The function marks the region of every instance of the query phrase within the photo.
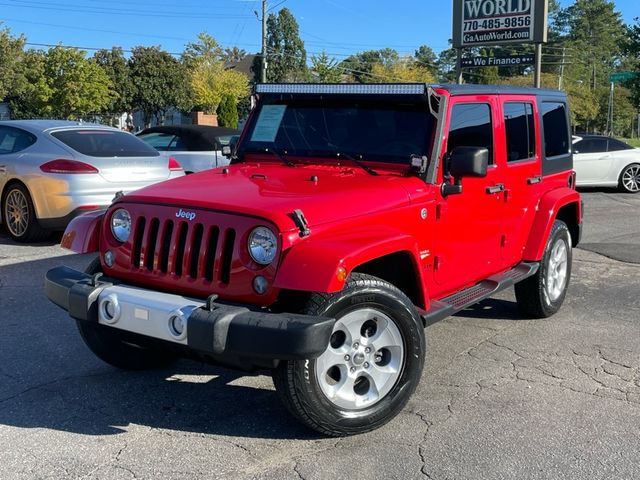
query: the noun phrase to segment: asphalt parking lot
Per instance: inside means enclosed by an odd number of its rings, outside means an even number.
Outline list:
[[[278,402],[269,376],[240,374],[188,361],[177,362],[171,369],[139,373],[118,371],[100,362],[87,350],[67,314],[47,301],[41,288],[45,270],[63,264],[82,269],[92,256],[70,255],[53,243],[34,246],[17,245],[0,233],[0,478],[175,479],[379,479],[640,479],[640,197],[592,189],[584,192],[586,219],[582,246],[574,252],[573,277],[565,305],[557,315],[544,321],[521,320],[511,291],[428,328],[428,350],[422,382],[406,410],[387,426],[369,434],[343,439],[324,439],[298,425]]]

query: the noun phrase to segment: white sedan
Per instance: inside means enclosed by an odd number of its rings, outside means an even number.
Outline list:
[[[640,149],[632,147],[621,141],[610,137],[595,135],[573,136],[574,169],[576,173],[576,186],[592,186],[617,187],[622,191],[630,193],[638,193],[640,189]]]

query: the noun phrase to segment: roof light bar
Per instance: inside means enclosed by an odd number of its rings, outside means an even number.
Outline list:
[[[256,84],[256,93],[275,93],[310,94],[381,94],[404,95],[421,95],[426,93],[427,85],[423,84]]]

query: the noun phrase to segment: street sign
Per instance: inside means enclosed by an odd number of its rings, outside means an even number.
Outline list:
[[[532,65],[535,60],[535,54],[524,54],[526,55],[504,56],[495,56],[477,57],[463,58],[461,61],[461,67],[486,67],[499,66],[504,67],[515,66]]]
[[[609,77],[609,81],[612,82],[623,82],[631,80],[639,76],[640,76],[640,72],[639,72],[623,71],[625,72],[620,72],[612,74]]]
[[[453,46],[457,48],[480,45],[497,45],[511,43],[545,43],[547,39],[547,22],[548,0],[453,0]]]

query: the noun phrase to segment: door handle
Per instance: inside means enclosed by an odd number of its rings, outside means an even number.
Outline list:
[[[6,165],[0,165],[0,173],[2,174],[6,174]]]
[[[530,185],[536,184],[542,182],[542,176],[535,176],[527,179],[527,183]]]
[[[502,184],[496,184],[496,185],[489,187],[486,188],[486,193],[489,194],[494,194],[499,193],[505,190],[505,186]]]

